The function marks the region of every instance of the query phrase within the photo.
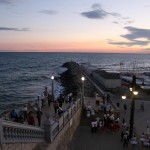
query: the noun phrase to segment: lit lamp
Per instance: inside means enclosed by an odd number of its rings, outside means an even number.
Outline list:
[[[84,102],[84,85],[85,77],[83,77],[85,76],[81,77],[82,85],[82,102]]]
[[[129,134],[130,140],[132,138],[133,134],[133,130],[134,120],[134,116],[135,102],[135,96],[138,95],[138,91],[135,91],[134,88],[129,88],[129,89],[131,93],[131,98],[130,111],[130,129]],[[126,96],[122,96],[122,99],[126,99]]]
[[[51,78],[52,82],[52,101],[54,101],[54,76],[52,74]]]
[[[135,96],[138,95],[138,91],[135,91],[132,87],[132,91],[131,104],[130,117],[130,135],[129,133],[130,139],[131,139],[133,135],[133,130],[134,120],[134,116],[135,102]]]
[[[129,89],[131,93],[133,90],[133,88],[131,87]]]
[[[123,100],[127,98],[126,97],[124,94],[122,97]]]

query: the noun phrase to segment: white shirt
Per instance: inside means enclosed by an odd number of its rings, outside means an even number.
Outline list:
[[[95,127],[99,126],[98,125],[97,121],[95,121],[94,124]]]
[[[95,127],[95,122],[93,120],[91,123],[92,128],[93,127]]]

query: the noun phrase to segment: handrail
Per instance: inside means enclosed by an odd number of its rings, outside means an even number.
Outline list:
[[[53,142],[53,141],[59,133],[71,119],[73,116],[81,106],[81,99],[77,99],[79,100],[75,100],[77,101],[75,102],[63,113],[62,117],[60,117],[58,121],[56,121],[53,125],[49,125],[49,128],[46,129],[49,129],[49,132],[46,132],[47,136],[45,136],[51,139],[45,139],[48,141]]]

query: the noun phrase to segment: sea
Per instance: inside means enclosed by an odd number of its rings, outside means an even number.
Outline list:
[[[45,86],[49,87],[48,88],[49,92],[51,92],[51,76],[57,77],[67,69],[62,67],[65,62],[74,61],[80,64],[89,65],[95,68],[100,68],[110,72],[132,71],[136,71],[140,73],[145,72],[150,72],[150,54],[133,54],[111,53],[58,53],[36,52],[1,52],[0,55],[0,114],[5,111],[9,109],[22,107],[26,103],[34,101],[37,99],[37,95],[42,97]],[[59,95],[63,87],[61,87],[60,83],[55,81],[54,86],[55,96]]]

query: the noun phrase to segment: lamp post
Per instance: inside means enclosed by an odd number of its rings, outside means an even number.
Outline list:
[[[135,96],[139,94],[137,93],[139,92],[135,91],[135,87],[131,88],[130,87],[131,96],[131,100],[130,113],[130,126],[129,137],[132,138],[133,134],[133,129],[134,121],[134,117],[135,103]]]
[[[54,76],[52,74],[51,78],[52,82],[52,101],[54,101]]]
[[[84,102],[84,85],[85,77],[83,76],[81,77],[82,85],[82,102]]]
[[[139,94],[137,93],[139,92],[135,91],[135,87],[131,88],[130,87],[131,97],[130,110],[130,118],[129,122],[130,124],[129,137],[131,139],[133,135],[133,129],[134,121],[134,117],[135,103],[135,96]],[[124,95],[123,94],[122,99],[126,99],[126,96]]]

